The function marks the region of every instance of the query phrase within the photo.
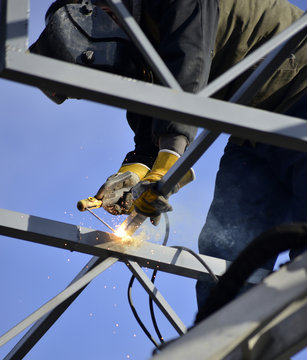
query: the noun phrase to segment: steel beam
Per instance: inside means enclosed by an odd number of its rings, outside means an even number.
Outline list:
[[[48,313],[73,295],[80,290],[96,277],[102,272],[119,260],[115,257],[109,257],[88,272],[79,279],[74,282],[70,285],[63,291],[46,303],[33,313],[0,337],[0,346],[5,344],[33,323]]]
[[[135,20],[131,15],[122,2],[122,0],[107,0],[108,5],[110,6],[118,18],[131,39],[134,43],[150,66],[153,71],[161,82],[163,84],[171,88],[181,91],[181,88],[179,84],[167,67],[155,49],[144,34],[138,24]]]
[[[302,311],[306,307],[307,291],[307,252],[293,262],[284,266],[278,271],[269,276],[261,283],[225,306],[192,329],[185,335],[169,345],[159,354],[153,357],[154,360],[185,360],[189,358],[196,360],[205,360],[234,359],[238,360],[253,359],[253,347],[248,351],[248,341],[258,334],[262,336],[271,329],[277,329],[275,325],[280,324],[280,331],[288,318],[288,325],[292,325],[291,318],[298,311]],[[293,335],[295,329],[291,327],[284,327],[283,339],[289,338],[285,346],[279,343],[281,352],[288,351],[291,346],[291,355],[301,349],[306,343],[305,336],[307,325],[301,321],[297,336]],[[278,355],[279,351],[272,350],[277,344],[272,342],[268,354]],[[277,332],[272,331],[273,339],[278,340]],[[261,353],[264,357],[259,355],[259,359],[275,357],[266,357],[265,353]],[[272,327],[265,328],[269,322]],[[266,341],[271,334],[267,334]],[[261,354],[260,347],[257,353]]]
[[[170,306],[158,290],[154,284],[153,284],[145,273],[137,263],[133,261],[128,261],[127,264],[128,267],[148,294],[153,300],[162,312],[178,333],[180,335],[186,334],[187,329],[178,316]]]
[[[289,55],[298,45],[303,40],[307,33],[307,27],[305,27],[281,45],[269,55],[249,77],[235,93],[229,101],[233,103],[248,105],[251,100],[269,78]],[[175,185],[203,154],[211,145],[220,134],[204,130],[195,141],[191,145],[184,154],[167,173],[158,184],[158,189],[164,196],[168,195]],[[217,88],[213,87],[206,91],[207,96],[212,95],[211,91]],[[204,96],[204,92],[200,95]]]
[[[118,257],[120,261],[124,262],[128,260],[136,261],[141,266],[142,266],[196,279],[208,273],[196,258],[186,251],[155,244],[146,241],[129,244],[125,243],[113,234],[46,219],[3,209],[0,209],[0,235],[6,236],[52,246],[72,251],[76,251],[101,257],[110,256]],[[223,274],[230,263],[225,260],[203,255],[200,256],[205,261],[215,274],[219,276]],[[266,270],[261,269],[248,280],[252,283],[256,283],[268,273]]]
[[[284,30],[266,42],[252,53],[248,56],[211,82],[208,86],[198,93],[199,96],[207,97],[213,95],[254,65],[255,65],[269,54],[275,49],[282,45],[286,41],[287,41],[292,37],[299,32],[306,30],[307,22],[307,11],[303,16],[294,23]]]
[[[189,123],[194,126],[204,127],[215,132],[223,132],[232,134],[236,136],[286,147],[301,151],[307,151],[307,121],[292,117],[273,113],[266,111],[228,103],[220,100],[203,98],[187,93],[179,93],[161,86],[144,83],[80,66],[59,61],[31,54],[13,54],[9,52],[8,57],[8,67],[2,72],[2,76],[8,78],[40,87],[52,88],[56,91],[64,92],[73,97],[83,98],[124,108],[150,116],[153,112],[157,117],[176,122]]]
[[[302,349],[307,346],[307,328],[306,324],[307,310],[307,296],[302,299],[298,299],[291,304],[286,308],[275,318],[258,333],[248,341],[248,347],[246,350],[247,359],[254,360],[288,359]],[[230,356],[228,360],[233,360]]]
[[[66,310],[72,303],[81,293],[85,289],[87,285],[86,285],[60,304],[53,310],[44,316],[34,324],[20,340],[13,348],[3,360],[19,360],[23,358],[49,329],[56,321]],[[89,271],[106,259],[97,257],[93,257],[73,280],[71,284],[79,279]]]

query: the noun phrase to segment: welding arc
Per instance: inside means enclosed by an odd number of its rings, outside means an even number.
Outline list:
[[[114,233],[115,233],[115,229],[114,229],[107,223],[97,215],[91,210],[88,208],[85,209],[88,211],[95,217],[100,221]]]

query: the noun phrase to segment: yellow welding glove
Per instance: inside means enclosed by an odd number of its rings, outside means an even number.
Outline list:
[[[100,188],[95,196],[95,198],[102,201],[102,206],[105,210],[114,215],[128,214],[131,210],[132,204],[132,196],[130,191],[132,187],[136,185],[139,181],[143,179],[150,170],[147,166],[141,163],[134,163],[132,164],[126,164],[121,166],[117,173],[107,178],[106,182]]]
[[[151,171],[135,186],[132,188],[133,204],[137,212],[143,215],[151,217],[152,219],[159,216],[163,212],[171,211],[173,209],[168,202],[167,199],[170,195],[178,191],[182,187],[190,182],[195,178],[194,172],[191,168],[176,185],[168,196],[165,197],[156,192],[156,183],[161,179],[180,157],[176,152],[169,150],[163,150],[165,149],[159,151],[159,152]],[[157,219],[152,221],[157,224]]]

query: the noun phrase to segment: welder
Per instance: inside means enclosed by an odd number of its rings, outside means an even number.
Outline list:
[[[164,61],[185,91],[195,93],[272,37],[303,15],[302,11],[285,0],[256,0],[250,1],[208,0],[144,1],[142,12],[142,27]],[[200,253],[233,261],[242,249],[258,235],[272,226],[289,222],[307,221],[307,188],[305,184],[307,176],[307,154],[238,138],[230,137],[217,175],[214,198],[199,238]],[[108,178],[96,194],[96,198],[102,199],[104,208],[112,214],[124,214],[130,212],[132,203],[138,212],[152,218],[153,222],[161,212],[171,210],[166,198],[162,201],[151,193],[152,184],[160,180],[183,153],[195,136],[196,128],[190,126],[128,113],[128,121],[135,134],[135,149],[127,154],[117,173]],[[285,61],[251,101],[251,106],[306,119],[307,48],[305,39]],[[254,69],[251,69],[214,96],[227,101]],[[197,294],[199,308],[203,304],[213,284],[208,277],[197,283]],[[194,178],[191,170],[177,190]],[[276,259],[272,259],[265,267],[271,270]],[[133,187],[134,200],[129,190]]]
[[[123,0],[184,91],[194,94],[275,35],[289,26],[303,15],[303,11],[284,0]],[[200,253],[232,261],[247,244],[263,231],[275,225],[296,221],[307,221],[307,188],[305,184],[307,173],[307,155],[303,153],[254,142],[249,140],[230,137],[220,164],[213,201],[206,222],[199,238]],[[127,154],[116,172],[108,178],[94,197],[102,202],[102,206],[112,214],[128,214],[132,209],[151,218],[153,223],[157,224],[160,213],[172,209],[167,199],[154,192],[154,186],[181,156],[195,137],[197,129],[192,126],[127,112],[127,121],[134,132],[135,149]],[[282,64],[251,101],[249,105],[258,108],[299,117],[306,118],[307,49],[306,38]],[[214,95],[217,99],[228,100],[255,68],[249,70]],[[198,305],[202,305],[212,285],[210,278],[197,281]],[[75,60],[98,67],[92,53],[85,52]],[[194,179],[194,174],[191,169],[175,186],[173,193]],[[94,4],[118,21],[104,0],[92,0]],[[52,12],[67,3],[84,3],[80,0],[57,0]],[[152,72],[148,71],[151,82],[159,83]],[[72,11],[68,17],[77,19],[81,14]],[[42,53],[40,46],[33,46],[32,51]],[[275,259],[265,266],[272,270]],[[88,10],[86,5],[83,11],[89,13],[93,10]],[[74,46],[79,45],[79,41],[75,41]]]

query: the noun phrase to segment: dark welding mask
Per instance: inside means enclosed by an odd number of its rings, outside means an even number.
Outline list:
[[[30,52],[69,62],[137,79],[148,80],[149,73],[141,56],[125,32],[114,18],[114,15],[105,9],[103,0],[84,1],[80,0],[58,0],[51,5],[46,14],[46,26],[39,38],[30,48]],[[64,95],[55,92],[43,90],[44,93],[55,102],[60,104],[68,98]]]

